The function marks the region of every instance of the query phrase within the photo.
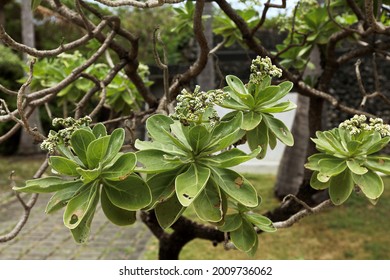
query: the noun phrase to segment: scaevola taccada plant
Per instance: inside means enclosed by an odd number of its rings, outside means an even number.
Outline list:
[[[57,132],[51,131],[48,138],[42,143],[41,147],[47,150],[52,154],[49,158],[49,164],[54,175],[27,181],[25,187],[14,187],[16,191],[35,193],[54,193],[47,205],[46,212],[51,213],[65,207],[63,218],[65,226],[69,228],[76,242],[85,242],[89,235],[91,225],[98,202],[100,201],[103,211],[108,219],[115,224],[120,226],[133,224],[136,219],[136,211],[148,205],[151,201],[151,193],[148,186],[141,177],[133,173],[137,161],[135,154],[131,152],[124,153],[120,152],[124,142],[125,133],[121,127],[116,129],[108,136],[104,124],[97,124],[91,129],[88,125],[92,120],[88,117],[77,120],[70,118],[53,120],[53,124],[61,124],[65,127]]]
[[[177,99],[178,103],[172,116],[154,115],[147,120],[146,125],[151,141],[136,141],[135,147],[140,150],[136,153],[138,161],[143,165],[137,171],[150,174],[147,181],[152,191],[152,203],[150,207],[154,207],[157,220],[163,228],[169,227],[178,219],[185,209],[191,205],[200,219],[215,224],[222,230],[230,233],[231,240],[236,247],[245,252],[254,253],[257,248],[257,235],[254,226],[266,231],[275,231],[272,223],[268,218],[250,211],[259,205],[260,198],[256,190],[245,177],[229,168],[254,158],[263,150],[259,145],[248,154],[237,148],[230,148],[237,142],[242,139],[246,132],[242,127],[244,116],[243,112],[237,111],[228,118],[220,120],[213,106],[222,104],[229,95],[225,90],[215,90],[203,93],[197,86],[193,92],[184,89]],[[228,208],[234,211],[226,215]]]
[[[268,145],[275,147],[277,137],[283,142],[291,145],[293,141],[291,134],[282,122],[276,119],[271,113],[286,111],[296,107],[290,102],[279,102],[280,98],[286,95],[292,87],[292,83],[284,82],[277,86],[270,86],[271,76],[280,75],[280,70],[270,64],[270,60],[257,58],[252,64],[250,81],[246,86],[235,76],[227,76],[228,87],[221,90],[202,91],[197,86],[193,92],[185,89],[178,97],[175,112],[170,116],[157,114],[147,118],[146,127],[150,140],[144,141],[136,140],[135,146],[139,151],[124,153],[120,152],[124,142],[124,129],[118,128],[108,136],[104,124],[98,124],[90,128],[91,119],[87,117],[79,120],[69,119],[54,121],[65,127],[57,132],[52,131],[41,146],[50,152],[49,163],[55,175],[27,181],[25,187],[14,188],[19,191],[44,193],[55,192],[47,206],[46,212],[50,213],[65,207],[64,216],[64,223],[71,231],[77,242],[84,242],[88,236],[95,210],[99,201],[107,218],[117,225],[129,225],[135,221],[136,210],[148,211],[153,209],[161,228],[168,228],[191,206],[201,220],[211,223],[222,231],[229,233],[231,242],[239,249],[253,255],[258,247],[257,229],[270,232],[275,231],[271,220],[253,211],[260,203],[261,199],[253,185],[242,175],[230,168],[259,156],[263,157]],[[232,147],[246,138],[252,151],[248,154],[237,148]],[[216,105],[232,108],[232,112],[221,119],[215,109]],[[147,174],[142,177],[136,174]]]
[[[312,175],[310,184],[314,188],[320,190],[329,188],[329,193],[331,201],[337,205],[341,204],[346,201],[353,191],[355,186],[373,203],[380,197],[384,189],[383,181],[378,172],[390,175],[390,158],[386,156],[377,155],[390,141],[390,126],[383,123],[383,120],[379,118],[371,119],[367,123],[367,117],[363,115],[355,115],[354,117],[341,123],[338,128],[327,131],[316,133],[317,138],[312,139],[316,145],[316,147],[319,152],[309,157],[308,162],[305,167],[314,171]]]
[[[274,65],[268,57],[264,58],[258,57],[253,60],[250,68],[251,72],[249,81],[246,85],[237,77],[233,75],[226,76],[226,82],[229,85],[222,90],[228,93],[229,98],[225,98],[221,106],[227,108],[234,110],[223,118],[228,119],[241,112],[243,113],[243,119],[241,127],[245,132],[248,144],[251,150],[255,150],[260,145],[262,149],[257,158],[263,158],[267,151],[269,145],[271,149],[275,148],[278,139],[287,146],[292,146],[294,142],[292,134],[283,122],[273,116],[272,114],[286,112],[295,109],[296,105],[290,101],[281,101],[290,91],[294,85],[289,80],[276,85],[271,85],[271,81],[272,77],[281,77],[282,71]]]

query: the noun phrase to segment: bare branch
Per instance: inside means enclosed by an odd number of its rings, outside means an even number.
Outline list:
[[[92,39],[103,30],[106,25],[107,25],[108,21],[104,20],[106,21],[101,21],[95,29],[93,29],[91,33],[84,36],[70,43],[66,44],[61,44],[58,48],[51,50],[37,50],[36,48],[32,48],[20,43],[15,41],[7,34],[2,26],[0,26],[0,40],[5,44],[9,46],[14,49],[38,58],[56,56],[62,53],[76,48],[86,44],[86,43]]]
[[[286,0],[282,0],[282,4],[275,4],[271,3],[271,0],[269,0],[264,4],[264,8],[262,12],[262,15],[259,21],[256,26],[252,29],[251,34],[251,36],[254,36],[255,34],[264,23],[267,17],[267,15],[269,8],[277,8],[281,9],[286,8]]]
[[[167,98],[168,102],[170,101],[169,92],[169,76],[168,61],[166,51],[166,47],[160,36],[159,28],[158,27],[154,30],[153,39],[153,50],[154,58],[158,67],[162,70],[163,70],[163,77],[164,91],[164,95],[168,97]],[[162,62],[158,53],[157,48],[157,41],[161,44],[163,52],[163,54],[164,62]]]
[[[290,227],[296,223],[303,218],[312,214],[315,214],[323,211],[328,208],[333,207],[333,203],[328,199],[318,205],[314,207],[309,207],[308,209],[306,208],[298,212],[285,221],[277,222],[273,223],[274,227],[279,229],[282,228],[286,228]]]
[[[23,213],[19,220],[13,229],[8,233],[4,235],[0,236],[0,243],[6,242],[11,240],[15,238],[20,232],[26,224],[29,217],[30,213],[36,202],[38,198],[38,194],[33,194],[27,202],[25,202],[20,198],[19,194],[16,194],[16,195],[18,199],[21,203],[23,207]],[[34,175],[33,178],[40,178],[48,167],[48,160],[46,159],[41,166]]]
[[[104,104],[106,99],[106,87],[104,83],[105,82],[100,82],[100,87],[102,90],[102,95],[98,104],[94,109],[89,115],[92,118],[100,111]]]
[[[165,4],[172,4],[184,2],[184,0],[151,0],[144,2],[132,0],[121,0],[117,1],[105,0],[93,0],[107,6],[113,7],[126,6],[131,6],[139,8],[152,8],[164,5]]]
[[[25,92],[27,88],[30,84],[32,80],[33,76],[33,66],[35,62],[35,58],[29,62],[29,70],[28,77],[26,81],[20,88],[17,97],[17,109],[22,122],[23,122],[23,126],[25,129],[34,139],[35,140],[39,142],[44,140],[46,138],[35,128],[31,128],[27,117],[24,111],[24,108],[23,99],[26,95]]]
[[[172,99],[176,97],[180,90],[181,85],[189,82],[192,78],[197,76],[205,67],[208,59],[209,49],[207,41],[203,32],[202,20],[202,16],[205,0],[196,1],[193,28],[195,36],[200,48],[200,53],[197,58],[193,65],[183,74],[178,77],[172,84],[169,89],[170,95]]]

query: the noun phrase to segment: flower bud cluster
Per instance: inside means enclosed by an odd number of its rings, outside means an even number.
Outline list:
[[[355,115],[354,117],[341,123],[338,128],[343,128],[347,130],[353,135],[355,135],[360,133],[364,131],[376,131],[380,133],[382,137],[390,136],[390,125],[386,124],[384,124],[382,119],[380,118],[371,118],[369,119],[369,123],[365,122],[367,121],[367,117],[363,115]]]
[[[177,104],[175,108],[175,112],[172,117],[181,121],[184,125],[188,125],[193,122],[198,123],[202,121],[202,117],[206,110],[222,103],[224,99],[228,96],[228,94],[219,89],[210,91],[208,92],[200,91],[200,87],[196,85],[194,92],[190,92],[185,89],[182,90],[181,94],[177,96]],[[212,123],[218,122],[219,118],[215,110],[213,110],[212,116],[209,116],[209,121]]]
[[[64,119],[62,118],[54,118],[52,122],[53,126],[61,126],[65,127],[57,132],[51,131],[47,139],[44,140],[41,145],[41,149],[46,150],[50,153],[54,153],[55,148],[60,144],[64,144],[66,146],[70,145],[70,140],[73,133],[78,129],[83,126],[89,126],[92,120],[89,116],[87,116],[76,120],[76,119],[69,117]]]
[[[250,81],[255,84],[260,84],[267,76],[274,77],[281,77],[282,73],[282,70],[272,64],[271,59],[268,57],[263,58],[259,56],[257,56],[257,58],[252,60],[252,63],[250,69],[251,73],[250,77]]]

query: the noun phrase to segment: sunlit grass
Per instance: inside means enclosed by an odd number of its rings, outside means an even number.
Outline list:
[[[180,255],[180,259],[191,259],[220,260],[235,259],[239,260],[254,259],[282,260],[289,259],[329,259],[333,260],[342,259],[390,259],[390,237],[388,233],[390,229],[389,215],[390,211],[390,178],[384,178],[386,190],[375,207],[363,197],[355,194],[343,205],[306,218],[302,220],[291,228],[281,229],[274,233],[266,233],[259,235],[259,250],[254,258],[249,257],[244,253],[234,250],[225,251],[221,243],[215,248],[210,241],[195,240],[186,245]],[[278,202],[273,196],[274,177],[261,175],[247,175],[259,191],[263,199],[260,210],[266,211],[276,206]],[[145,257],[151,259],[156,259],[158,246],[156,240],[152,240],[149,246],[149,251]]]

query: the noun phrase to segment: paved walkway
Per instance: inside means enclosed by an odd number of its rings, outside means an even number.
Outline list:
[[[109,260],[132,259],[143,259],[143,256],[147,242],[153,237],[150,232],[142,222],[137,222],[133,225],[128,227],[119,227],[114,225],[108,221],[100,207],[98,208],[92,223],[90,239],[88,243],[82,245],[75,243],[69,230],[63,225],[62,218],[63,210],[49,215],[43,213],[50,195],[40,195],[37,202],[32,211],[28,222],[19,234],[14,240],[4,243],[0,243],[0,259],[21,259],[34,260],[56,259],[67,260],[71,259],[84,260],[97,260],[102,259]],[[8,199],[0,198],[0,235],[10,231],[18,218],[23,213],[22,208],[17,200],[8,196]]]

